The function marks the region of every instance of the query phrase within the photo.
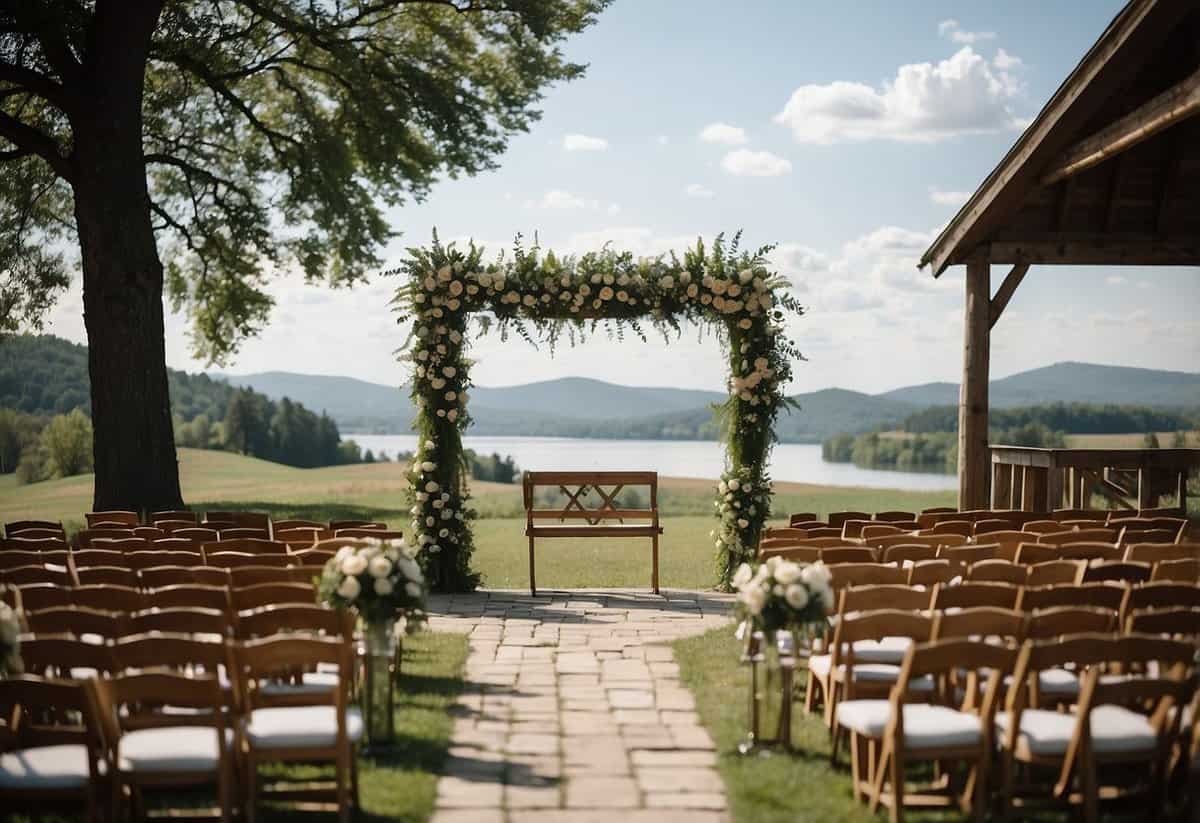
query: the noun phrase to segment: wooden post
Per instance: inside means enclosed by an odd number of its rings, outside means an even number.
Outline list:
[[[958,458],[959,491],[958,502],[960,511],[987,508],[989,500],[989,481],[990,453],[988,443],[988,392],[990,356],[989,345],[991,319],[990,292],[990,264],[986,262],[969,262],[966,267],[964,329],[964,366],[959,405]]]

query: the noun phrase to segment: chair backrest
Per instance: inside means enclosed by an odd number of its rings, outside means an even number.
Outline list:
[[[25,672],[42,677],[72,679],[77,670],[91,670],[102,675],[110,674],[115,668],[110,645],[82,640],[70,633],[53,634],[42,633],[22,638],[20,650],[21,659]]]
[[[1001,548],[998,554],[1006,559],[1015,560],[1017,547],[1023,542],[1030,541],[1030,534],[1010,528],[998,531],[993,531],[978,535],[976,539],[991,544],[997,545]]]
[[[937,584],[945,584],[950,583],[963,574],[963,565],[944,559],[933,559],[935,560],[918,561],[907,567],[907,583],[911,586],[922,586],[931,587]]]
[[[1023,589],[1019,607],[1026,611],[1050,608],[1061,606],[1087,606],[1110,609],[1114,612],[1119,611],[1125,596],[1125,587],[1107,582],[1092,582],[1070,586],[1060,585],[1037,587],[1028,586]]]
[[[177,585],[187,585],[228,586],[229,582],[228,569],[198,566],[178,566],[168,565],[145,568],[138,572],[143,587],[148,590]]]
[[[789,527],[769,527],[763,530],[762,537],[763,540],[772,539],[782,539],[786,538],[793,539],[802,539],[808,537],[807,530]]]
[[[916,513],[909,511],[889,510],[887,511],[876,512],[873,519],[879,522],[888,523],[897,521],[906,523],[915,522],[917,517]]]
[[[1042,563],[1060,559],[1059,547],[1035,543],[1020,543],[1014,557],[1015,562],[1027,565]]]
[[[87,548],[105,549],[129,553],[150,548],[151,540],[131,534],[127,536],[102,536],[92,535],[87,542]]]
[[[240,588],[231,588],[231,604],[236,612],[281,604],[315,604],[316,594],[312,584],[289,582],[287,583],[270,583],[256,584]]]
[[[106,528],[89,528],[78,530],[74,538],[76,545],[82,548],[90,548],[92,539],[121,539],[134,537],[132,527]]]
[[[110,611],[129,612],[138,610],[145,607],[143,591],[131,586],[97,584],[76,586],[72,592],[72,602],[77,606]]]
[[[86,521],[90,529],[102,523],[121,524],[131,528],[140,525],[140,520],[138,512],[122,510],[111,510],[107,511],[91,512],[85,514]]]
[[[852,586],[842,588],[838,596],[838,613],[842,614],[891,608],[905,610],[922,611],[930,608],[932,591],[919,589],[906,585],[884,584]]]
[[[1118,561],[1113,562],[1105,562],[1093,563],[1086,567],[1082,579],[1084,583],[1106,581],[1112,581],[1136,583],[1144,583],[1150,580],[1152,569],[1151,564]]]
[[[332,538],[335,534],[327,528],[317,528],[300,527],[282,530],[274,530],[273,539],[278,542],[285,544],[289,550],[296,548],[307,548],[322,540]]]
[[[145,601],[148,607],[167,609],[178,608],[193,608],[214,609],[224,612],[230,612],[231,606],[228,590],[225,586],[218,586],[198,584],[175,584],[147,589],[145,593]]]
[[[933,532],[927,529],[918,532],[915,536],[920,537],[931,537],[935,539],[937,545],[942,546],[958,546],[965,545],[970,542],[970,537],[955,531]]]
[[[933,621],[931,616],[913,611],[897,609],[875,610],[846,613],[838,620],[830,648],[832,669],[845,666],[845,699],[854,699],[855,676],[853,670],[855,663],[855,643],[866,640],[879,641],[886,637],[906,637],[915,642],[927,642],[932,635]]]
[[[803,563],[814,563],[820,560],[822,549],[815,546],[797,545],[791,541],[776,547],[764,547],[759,551],[758,559],[762,561],[775,556],[785,559]]]
[[[906,534],[909,530],[897,525],[888,523],[873,523],[862,526],[858,536],[865,540],[867,539],[884,536],[899,535]],[[842,534],[846,534],[845,530],[852,523],[857,521],[848,521]]]
[[[266,513],[242,511],[206,511],[203,521],[234,524],[233,526],[265,529],[269,528],[270,518]]]
[[[204,554],[205,564],[212,567],[231,569],[235,567],[272,565],[282,568],[288,564],[287,554],[257,554],[245,552],[221,551],[211,551],[212,546],[218,547],[222,544],[210,544],[205,550]]]
[[[1157,583],[1130,586],[1124,607],[1127,611],[1151,609],[1186,608],[1200,608],[1200,588],[1194,585],[1174,583]]]
[[[1181,638],[1190,638],[1195,642],[1200,639],[1200,608],[1172,608],[1135,611],[1126,619],[1125,630],[1131,633],[1158,634]]]
[[[1010,609],[1016,608],[1021,589],[1013,585],[996,582],[970,582],[957,585],[938,585],[934,593],[933,608],[939,610],[952,608],[992,607]]]
[[[764,549],[784,548],[798,546],[805,546],[815,548],[828,548],[848,546],[855,547],[853,544],[849,544],[839,536],[820,536],[801,539],[784,539],[764,541]]]
[[[284,604],[261,608],[239,613],[235,628],[236,636],[240,639],[246,639],[291,633],[321,634],[347,639],[353,636],[353,618],[346,612],[314,604]]]
[[[352,676],[352,653],[351,644],[339,638],[286,634],[242,641],[233,646],[234,670],[239,689],[249,710],[275,705],[332,705],[336,706],[337,729],[336,744],[341,747],[346,745],[345,710],[347,699],[347,686]],[[260,687],[266,682],[299,670],[323,665],[337,665],[338,675],[334,689],[275,690]]]
[[[1164,529],[1133,531],[1122,530],[1118,541],[1123,545],[1135,543],[1146,543],[1173,544],[1179,541],[1179,533]]]
[[[151,541],[150,550],[155,551],[183,551],[196,553],[200,552],[202,542],[186,538],[168,536]]]
[[[56,532],[60,536],[66,537],[61,521],[31,520],[8,521],[4,526],[4,536],[11,538],[21,533],[32,530]]]
[[[84,683],[44,678],[31,673],[0,680],[0,706],[6,707],[7,734],[10,738],[6,749],[22,749],[48,746],[81,744],[85,746],[90,780],[99,783],[102,778],[94,705]]]
[[[928,534],[938,535],[949,534],[959,535],[965,537],[969,537],[972,533],[973,524],[969,521],[963,520],[946,520],[937,523],[925,530]]]
[[[935,616],[933,639],[981,637],[986,638],[1003,638],[1019,644],[1024,638],[1025,614],[1017,610],[994,607],[971,607],[958,610],[942,611]]]
[[[872,518],[870,513],[859,511],[840,511],[838,512],[830,512],[827,518],[830,527],[840,529],[847,520],[857,520],[870,521]]]
[[[913,643],[907,649],[897,677],[897,683],[909,682],[916,678],[930,676],[938,680],[954,680],[965,674],[965,687],[961,689],[959,700],[949,699],[950,704],[960,709],[978,715],[981,726],[989,727],[999,702],[1000,689],[1004,677],[1012,668],[1018,653],[1017,646],[1010,644],[1003,645],[957,637],[948,637],[926,643]],[[905,714],[901,704],[908,701],[903,689],[894,688],[890,697],[890,714],[895,720],[889,726],[889,731],[900,746],[905,738],[903,719]],[[980,678],[985,675],[987,679],[980,683]]]
[[[129,568],[121,566],[86,566],[75,570],[76,581],[82,586],[99,585],[119,586],[130,588],[137,588],[140,583],[137,573]]]
[[[814,512],[797,512],[789,514],[789,525],[793,526],[797,523],[819,521],[818,515]]]
[[[966,577],[967,582],[1001,582],[1016,585],[1023,585],[1027,582],[1028,572],[1028,567],[1005,560],[993,559],[978,562],[971,565],[967,570]]]
[[[894,565],[878,563],[842,563],[829,569],[831,576],[831,587],[835,589],[850,585],[885,584],[907,584],[907,570]]]
[[[127,556],[128,565],[132,568],[140,570],[149,568],[167,566],[203,566],[204,557],[200,551],[189,551],[150,549],[148,550],[130,552]]]
[[[73,585],[73,580],[69,571],[65,566],[37,564],[31,564],[13,568],[0,570],[0,581],[12,585],[21,586],[41,584],[50,584],[65,587]]]
[[[202,547],[206,551],[238,552],[263,555],[279,555],[287,553],[287,546],[282,542],[260,538],[249,537],[231,538],[226,539],[224,531],[219,542],[206,544]]]
[[[311,548],[292,551],[290,555],[293,562],[302,566],[323,566],[326,562],[334,557],[336,552],[317,548]]]
[[[22,607],[26,612],[51,608],[70,606],[72,602],[71,597],[71,589],[60,585],[48,583],[33,584],[14,586],[13,589],[20,599]]]
[[[1020,529],[1028,534],[1042,534],[1055,533],[1063,531],[1061,523],[1054,520],[1036,520],[1027,522]]]
[[[176,726],[214,727],[219,768],[228,769],[231,756],[226,736],[226,702],[216,674],[205,675],[186,674],[157,669],[93,681],[99,704],[104,741],[110,748],[110,758],[115,758],[124,732],[153,727]]]
[[[260,565],[233,567],[229,569],[232,586],[239,588],[262,583],[282,583],[291,582],[290,569],[285,567]]]
[[[273,521],[272,526],[273,532],[277,533],[282,530],[287,530],[297,528],[322,529],[328,529],[328,523],[305,519],[281,519]]]
[[[1027,571],[1026,585],[1031,586],[1061,585],[1065,584],[1074,585],[1082,582],[1082,572],[1086,565],[1083,561],[1071,560],[1052,560],[1028,565],[1021,564]]]
[[[965,565],[976,563],[986,560],[991,560],[997,557],[999,547],[993,543],[983,545],[945,546],[939,548],[938,557]]]
[[[49,563],[65,566],[67,565],[66,552],[61,553],[61,561],[50,559],[51,553],[38,551],[12,550],[2,550],[0,554],[0,570],[13,569],[25,566],[39,566]],[[54,557],[60,557],[59,553],[54,553]]]
[[[226,637],[230,632],[230,621],[228,611],[218,609],[189,607],[176,607],[162,608],[155,607],[129,614],[127,631],[131,634],[158,633],[173,633],[191,635],[200,634]]]
[[[151,542],[155,540],[167,537],[167,532],[160,528],[152,526],[140,526],[133,528],[134,536],[145,539]]]
[[[198,527],[198,521],[190,520],[160,520],[155,522],[155,526],[168,535],[172,535],[176,532],[185,529],[189,529]]]
[[[154,634],[132,634],[117,640],[111,648],[118,671],[154,669],[162,668],[214,674],[230,664],[230,649],[224,639],[196,637],[189,633],[165,633]]]
[[[1155,562],[1151,580],[1155,582],[1182,582],[1194,584],[1200,583],[1200,559],[1189,559],[1167,560]]]
[[[914,562],[932,560],[937,557],[938,547],[919,544],[898,544],[881,549],[881,557],[884,562],[893,563],[902,563],[906,561]]]
[[[61,634],[68,633],[77,638],[87,635],[93,635],[105,639],[113,639],[125,633],[126,615],[122,612],[108,611],[76,606],[59,606],[34,611],[26,610],[26,617],[30,630],[36,634]]]
[[[1070,542],[1056,546],[1060,559],[1085,560],[1115,561],[1122,559],[1123,551],[1114,544],[1098,542]]]
[[[843,522],[842,526],[841,537],[848,539],[856,539],[860,537],[864,526],[872,525],[874,521],[867,519],[848,519]]]
[[[403,531],[372,528],[363,528],[340,528],[335,530],[335,537],[372,538],[382,540],[395,540],[402,539],[404,535]]]
[[[1164,561],[1189,559],[1200,560],[1200,544],[1190,543],[1167,544],[1159,543],[1145,543],[1136,542],[1126,545],[1124,559],[1136,562],[1142,562],[1159,563]]]
[[[1056,638],[1075,634],[1112,632],[1116,627],[1116,615],[1111,609],[1081,606],[1060,606],[1035,610],[1028,614],[1025,630],[1027,638],[1040,639]]]
[[[269,529],[262,527],[236,526],[223,526],[218,529],[219,541],[229,541],[249,539],[260,540],[270,540],[270,534]]]
[[[52,540],[65,543],[65,534],[61,529],[51,528],[28,528],[13,535],[12,539],[37,540]]]
[[[864,544],[877,549],[884,549],[898,545],[922,545],[937,548],[943,545],[951,545],[951,538],[956,537],[947,535],[938,536],[904,534],[900,535],[888,535],[876,537],[864,538]]]
[[[388,527],[386,523],[376,521],[354,520],[331,520],[329,524],[330,529],[337,532],[343,529],[358,528],[364,528],[378,530],[387,530]]]
[[[972,534],[977,536],[988,534],[995,532],[1009,531],[1013,530],[1013,521],[1006,519],[991,518],[975,521],[972,526]]]
[[[69,548],[68,542],[61,538],[27,538],[18,536],[0,540],[0,550],[6,551],[13,550],[36,551],[61,551]]]
[[[1041,533],[1037,539],[1038,543],[1057,546],[1069,543],[1089,542],[1098,543],[1116,543],[1118,535],[1117,530],[1106,528],[1091,528],[1086,529]]]
[[[199,523],[199,513],[189,510],[165,510],[151,513],[149,520],[152,524],[157,525],[161,522],[165,521],[176,522],[184,522]]]
[[[847,563],[871,563],[877,561],[875,551],[869,548],[860,546],[854,547],[841,546],[824,548],[820,549],[820,559],[828,565]]]
[[[114,567],[129,567],[127,554],[118,550],[94,548],[88,549],[79,549],[71,552],[70,559],[75,568],[79,569],[91,566]]]
[[[190,527],[172,531],[172,537],[186,539],[199,542],[199,543],[216,542],[219,536],[217,530],[205,527]]]
[[[1106,522],[1108,511],[1100,509],[1088,509],[1066,508],[1064,509],[1056,509],[1051,513],[1050,518],[1057,521],[1083,520],[1090,522]]]
[[[815,528],[830,528],[826,521],[816,520],[803,521],[799,520],[789,520],[789,527],[808,531]]]

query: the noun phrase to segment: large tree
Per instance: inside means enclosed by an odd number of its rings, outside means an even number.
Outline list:
[[[38,324],[58,293],[69,286],[67,251],[77,242],[89,349],[96,480],[95,509],[171,507],[181,502],[164,353],[164,296],[191,315],[196,352],[219,364],[266,321],[272,302],[264,287],[274,274],[294,269],[333,286],[351,286],[381,264],[377,254],[391,235],[382,210],[424,195],[436,178],[491,169],[510,136],[529,127],[546,84],[579,76],[584,67],[566,60],[559,49],[564,38],[588,26],[606,0],[0,0],[0,332]]]

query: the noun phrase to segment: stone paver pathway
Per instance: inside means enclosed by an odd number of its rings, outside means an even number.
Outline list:
[[[449,755],[438,788],[434,823],[714,823],[728,820],[726,801],[710,736],[698,721],[691,693],[681,685],[669,643],[677,638],[700,633],[728,621],[730,598],[720,594],[672,591],[659,596],[637,591],[574,590],[539,594],[499,591],[430,598],[431,629],[470,634],[465,690],[454,708],[455,722]]]

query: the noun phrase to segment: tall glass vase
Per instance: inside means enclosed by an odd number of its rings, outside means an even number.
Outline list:
[[[365,681],[362,692],[367,742],[373,748],[391,745],[394,741],[394,700],[392,667],[395,648],[395,618],[388,618],[380,621],[368,622],[365,627]]]

